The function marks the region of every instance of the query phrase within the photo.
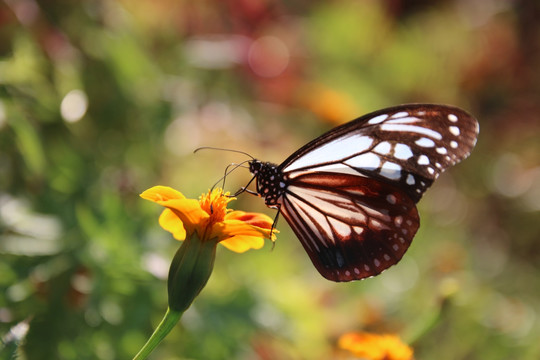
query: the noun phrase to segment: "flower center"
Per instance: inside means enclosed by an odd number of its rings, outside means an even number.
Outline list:
[[[202,194],[199,200],[200,205],[203,210],[210,215],[207,226],[210,226],[216,223],[223,221],[226,214],[231,209],[227,209],[227,204],[235,198],[229,197],[229,193],[223,193],[221,189],[216,189],[212,191],[205,194]]]

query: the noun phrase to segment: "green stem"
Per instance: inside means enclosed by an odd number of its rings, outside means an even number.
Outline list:
[[[183,313],[178,311],[171,311],[168,307],[167,311],[162,320],[146,343],[139,352],[132,360],[142,360],[146,359],[149,355],[157,346],[167,335],[178,322]]]

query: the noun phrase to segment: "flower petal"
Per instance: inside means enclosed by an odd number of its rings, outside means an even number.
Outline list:
[[[184,225],[182,221],[173,211],[169,209],[164,209],[159,218],[159,224],[163,229],[172,233],[174,238],[178,240],[184,240],[186,237],[186,231]]]
[[[250,225],[255,226],[261,228],[270,230],[273,223],[273,220],[265,214],[257,213],[253,213],[241,211],[233,211],[225,215],[225,220],[239,220]]]
[[[240,211],[232,211],[225,216],[225,222],[233,220],[236,221],[240,221],[246,224],[255,228],[260,232],[267,238],[270,238],[270,230],[272,233],[271,241],[275,241],[276,237],[276,233],[280,232],[276,229],[272,229],[273,221],[271,218],[264,214],[259,213],[255,213]]]
[[[254,249],[261,249],[264,245],[264,239],[259,236],[236,235],[236,236],[230,237],[220,242],[220,243],[228,249],[235,252],[240,253],[246,252],[247,250]]]
[[[198,227],[200,226],[203,221],[209,218],[209,215],[203,210],[201,208],[198,201],[194,199],[173,199],[175,200],[163,201],[157,202],[166,207],[175,213],[180,219],[182,221],[187,232],[190,234]]]
[[[356,333],[347,333],[341,336],[338,342],[338,346],[343,349],[349,351],[357,357],[373,360],[411,360],[413,356],[413,351],[409,346],[402,342],[398,336],[391,334],[381,334],[383,335],[361,332]]]
[[[172,233],[175,238],[179,240],[185,239],[186,233],[191,234],[210,216],[202,209],[198,201],[194,199],[188,199],[180,192],[172,188],[164,186],[155,186],[143,192],[140,196],[145,199],[152,201],[170,209],[171,213],[164,211],[160,217],[160,225],[166,230]]]
[[[146,190],[139,196],[147,200],[153,201],[158,203],[162,201],[165,201],[173,199],[185,199],[185,196],[180,192],[170,187],[164,186],[155,186]]]
[[[243,221],[227,219],[222,222],[214,224],[210,238],[216,237],[228,248],[236,252],[244,252],[250,249],[260,249],[264,244],[264,238],[269,238],[271,230],[250,225]]]

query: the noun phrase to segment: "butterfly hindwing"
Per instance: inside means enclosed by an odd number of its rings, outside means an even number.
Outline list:
[[[330,173],[311,173],[295,178],[287,188],[283,203],[279,209],[307,251],[314,265],[325,278],[335,281],[347,281],[356,280],[376,275],[400,260],[410,244],[419,226],[419,218],[414,202],[398,188],[369,178],[349,175],[337,175]]]

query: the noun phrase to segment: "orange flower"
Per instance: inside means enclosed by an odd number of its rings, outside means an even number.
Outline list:
[[[195,232],[202,241],[215,239],[230,250],[241,253],[251,249],[260,249],[264,244],[264,238],[270,238],[270,232],[272,224],[272,219],[264,214],[235,211],[227,208],[227,204],[236,198],[230,196],[221,189],[216,189],[200,196],[199,200],[188,199],[180,192],[167,186],[155,186],[141,193],[142,198],[158,203],[166,208],[162,213],[159,219],[159,223],[162,228],[172,233],[174,238],[178,240],[184,240]],[[273,241],[276,235],[272,234]]]
[[[321,84],[306,84],[305,89],[302,90],[302,98],[300,99],[301,103],[321,119],[335,125],[336,124],[341,124],[355,117],[359,112],[355,103],[348,95],[340,91]]]
[[[159,219],[160,225],[166,230],[172,233],[175,238],[183,241],[174,256],[169,269],[167,285],[169,307],[163,319],[147,342],[133,359],[141,360],[146,358],[172,329],[205,286],[213,270],[218,242],[236,252],[244,252],[248,250],[261,248],[264,244],[264,238],[276,238],[272,232],[272,220],[266,215],[254,213],[249,213],[227,209],[227,204],[234,199],[220,189],[214,190],[202,195],[199,200],[187,199],[182,193],[169,187],[161,186],[155,186],[143,192],[140,196],[145,199],[152,201],[166,207]]]
[[[341,336],[338,341],[339,348],[349,351],[355,356],[363,359],[376,360],[409,360],[413,359],[413,350],[407,345],[403,343],[397,335],[389,334],[384,334],[380,335],[361,332],[357,332],[355,333],[347,333]]]

